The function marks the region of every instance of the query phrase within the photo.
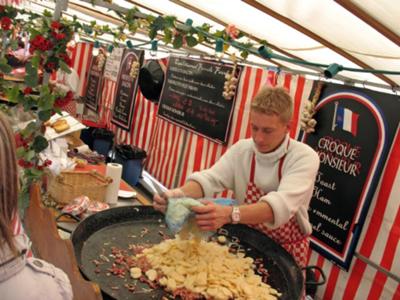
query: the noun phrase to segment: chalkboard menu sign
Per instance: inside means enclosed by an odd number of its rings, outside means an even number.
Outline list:
[[[345,269],[349,268],[361,231],[371,201],[400,120],[400,102],[398,96],[380,93],[363,89],[353,88],[332,84],[325,84],[316,107],[317,112],[315,117],[317,122],[316,132],[311,134],[305,134],[302,139],[318,153],[320,160],[320,165],[309,210],[309,214],[313,229],[311,240],[311,246],[319,252],[334,261]]]
[[[98,103],[101,91],[105,57],[101,51],[98,56],[92,56],[91,62],[88,75],[87,82],[85,97],[85,105],[94,111],[98,111]]]
[[[225,78],[226,73],[233,71],[233,65],[212,61],[201,60],[184,57],[177,57],[171,56],[169,60],[166,77],[160,99],[158,113],[159,116],[187,129],[211,139],[219,143],[225,143],[228,139],[230,123],[233,111],[235,99],[234,97],[228,100],[223,97]],[[237,72],[237,76],[241,75],[239,66]]]
[[[119,70],[115,97],[113,111],[112,122],[121,128],[129,131],[130,130],[134,105],[138,83],[138,76],[140,68],[143,62],[144,52],[143,50],[124,49]],[[132,72],[136,74],[133,76]]]
[[[112,52],[108,58],[107,59],[104,72],[104,78],[106,78],[113,81],[117,81],[119,69],[121,64],[121,60],[123,53],[124,49],[122,48],[114,48]]]

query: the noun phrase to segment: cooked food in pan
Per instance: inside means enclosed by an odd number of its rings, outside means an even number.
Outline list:
[[[149,280],[157,283],[163,287],[169,292],[184,299],[213,299],[218,300],[241,299],[251,300],[255,299],[262,300],[270,300],[277,299],[281,295],[264,281],[262,276],[256,274],[254,260],[243,253],[232,253],[230,248],[214,242],[208,242],[201,240],[183,240],[179,238],[166,240],[159,244],[143,250],[143,253],[136,255],[137,259],[146,259],[151,266],[150,270],[142,270],[136,267],[132,268],[130,273],[133,278],[138,278],[144,273]]]

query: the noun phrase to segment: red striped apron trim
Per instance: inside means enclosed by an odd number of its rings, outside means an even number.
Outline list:
[[[250,182],[254,182],[255,170],[255,156],[253,153],[252,159],[250,171],[250,177],[249,175]]]

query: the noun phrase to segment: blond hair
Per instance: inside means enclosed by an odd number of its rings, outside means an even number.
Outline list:
[[[15,140],[14,135],[10,125],[5,115],[0,112],[0,249],[4,248],[4,241],[15,254],[16,250],[13,240],[13,234],[11,226],[12,220],[17,211],[18,195],[18,177]]]
[[[251,109],[258,112],[268,114],[275,114],[279,116],[282,122],[287,123],[291,120],[293,113],[293,102],[291,97],[288,93],[285,88],[281,87],[276,87],[264,86],[256,95],[252,101],[251,105]]]

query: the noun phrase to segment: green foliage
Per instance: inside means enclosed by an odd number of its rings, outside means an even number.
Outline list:
[[[30,62],[25,65],[26,74],[25,79],[25,84],[29,87],[36,87],[38,84],[38,68],[35,68],[32,64],[31,62]]]
[[[18,86],[13,86],[13,87],[8,89],[5,94],[8,100],[13,103],[19,103],[20,101],[20,90]]]
[[[182,35],[178,34],[176,35],[175,36],[173,42],[173,46],[176,50],[177,49],[181,48],[183,44],[183,40]]]
[[[196,46],[198,43],[197,39],[195,37],[191,36],[187,36],[186,39],[187,46],[192,47]]]
[[[7,74],[8,74],[12,71],[12,67],[8,65],[7,60],[6,58],[1,58],[0,61],[0,72]]]
[[[32,147],[34,151],[34,152],[39,153],[44,150],[48,147],[48,143],[47,139],[40,135],[39,135],[35,137],[33,142]]]
[[[48,110],[42,110],[38,112],[39,121],[40,120],[44,122],[50,119],[52,112],[50,109]]]

